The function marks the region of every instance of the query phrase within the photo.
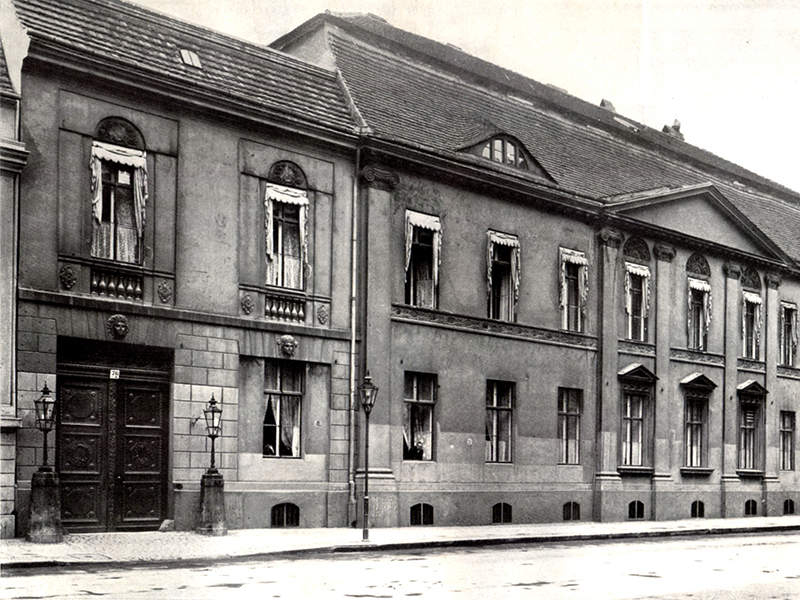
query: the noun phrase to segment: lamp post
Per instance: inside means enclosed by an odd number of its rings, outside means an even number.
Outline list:
[[[212,398],[203,410],[204,417],[206,422],[206,434],[211,440],[211,453],[210,466],[202,476],[200,498],[201,522],[197,532],[215,536],[221,536],[226,535],[227,529],[225,521],[224,482],[223,476],[215,466],[215,439],[221,434],[221,418],[222,410],[212,394]]]
[[[369,541],[369,420],[370,414],[375,402],[379,388],[373,384],[368,371],[364,381],[359,389],[362,404],[365,414],[366,421],[365,428],[365,463],[364,486],[363,509],[363,524],[362,541]]]
[[[43,543],[57,543],[63,540],[61,521],[60,485],[57,475],[48,464],[48,448],[47,439],[49,431],[53,429],[55,417],[55,400],[51,395],[51,391],[45,382],[40,397],[34,401],[35,407],[35,423],[37,428],[43,432],[43,463],[37,471],[32,475],[29,527],[27,538],[30,542]]]

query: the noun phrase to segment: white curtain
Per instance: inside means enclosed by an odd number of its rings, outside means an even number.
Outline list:
[[[91,171],[92,212],[95,223],[95,229],[100,231],[100,236],[96,235],[99,246],[107,245],[109,232],[103,232],[102,215],[102,168],[103,162],[110,162],[133,168],[134,221],[137,241],[142,241],[145,224],[145,214],[148,197],[148,189],[145,151],[126,148],[101,142],[93,141],[89,166]],[[123,234],[118,234],[118,245],[123,244],[122,250],[139,246],[123,239]],[[127,262],[135,262],[140,257],[120,256],[120,260]],[[105,248],[106,256],[110,256],[109,248]]]
[[[500,245],[507,246],[512,248],[511,257],[511,269],[512,283],[514,291],[514,299],[515,305],[518,300],[520,276],[520,245],[517,236],[491,231],[487,231],[487,289],[489,294],[491,294],[492,288],[492,266],[494,255],[494,245]]]
[[[710,284],[706,281],[689,277],[688,280],[689,289],[704,292],[704,335],[707,337],[712,318],[712,297]],[[687,314],[688,322],[688,330],[691,331],[691,293],[688,293],[688,299],[689,309]]]
[[[797,305],[786,302],[781,302],[780,344],[783,346],[787,344],[791,344],[792,348],[796,351],[798,344],[798,328]],[[791,320],[789,327],[791,338],[788,340],[784,339],[786,324],[786,318],[787,314]]]
[[[302,190],[269,183],[266,185],[265,202],[265,219],[266,253],[270,266],[274,258],[273,246],[274,242],[273,213],[274,209],[273,202],[279,202],[299,206],[299,220],[300,242],[302,254],[302,263],[304,268],[308,267],[308,254],[307,250],[308,230],[308,223],[307,214],[309,202],[306,190]],[[302,287],[302,283],[298,282],[298,287]],[[268,284],[272,282],[268,276]]]
[[[642,316],[646,318],[649,316],[650,304],[650,271],[649,267],[630,263],[626,263],[625,294],[625,307],[627,315],[631,315],[632,310],[631,286],[631,275],[641,276],[643,280],[643,312]]]
[[[747,304],[754,304],[754,329],[755,327],[754,336],[756,343],[756,349],[760,348],[760,336],[762,325],[762,299],[760,294],[746,291],[743,291],[742,331],[743,339],[746,334],[746,322]]]
[[[411,252],[413,240],[414,227],[433,231],[434,236],[433,245],[433,284],[435,289],[438,288],[438,275],[441,257],[441,237],[442,229],[439,217],[416,212],[410,210],[406,210],[405,217],[405,276],[407,280],[409,266],[411,258]]]
[[[580,266],[579,273],[580,304],[582,312],[585,308],[588,295],[588,261],[584,252],[563,248],[559,248],[560,260],[560,273],[559,304],[560,308],[565,309],[567,300],[566,263],[576,264]]]

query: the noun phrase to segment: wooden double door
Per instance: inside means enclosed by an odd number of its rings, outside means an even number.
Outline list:
[[[58,381],[58,416],[56,457],[61,485],[62,523],[69,532],[137,531],[157,529],[167,515],[169,383],[163,375],[144,370],[83,366],[60,369]]]

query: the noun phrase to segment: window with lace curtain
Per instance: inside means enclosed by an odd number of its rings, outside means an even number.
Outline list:
[[[265,222],[267,270],[266,285],[301,290],[305,289],[305,273],[308,260],[308,211],[309,203],[306,178],[301,169],[289,161],[280,161],[271,167],[265,195]]]
[[[436,308],[438,303],[438,284],[441,244],[441,222],[439,217],[409,210],[405,212],[405,304],[426,308]]]
[[[147,171],[147,160],[142,136],[132,124],[120,118],[108,118],[99,123],[92,145],[90,158],[92,227],[91,257],[132,264],[141,264],[143,257],[143,243],[146,205],[148,198]]]
[[[506,321],[516,321],[516,308],[519,290],[519,278],[520,274],[519,257],[520,246],[517,236],[492,231],[488,231],[487,236],[487,274],[488,296],[488,318]]]
[[[559,304],[561,312],[561,328],[568,331],[583,332],[588,291],[588,261],[584,252],[565,248],[559,248]]]
[[[263,423],[263,455],[271,457],[301,457],[301,419],[304,385],[305,364],[287,361],[267,361],[265,365],[265,411]]]

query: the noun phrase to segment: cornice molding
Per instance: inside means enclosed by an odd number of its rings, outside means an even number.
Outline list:
[[[674,348],[670,348],[670,359],[685,362],[700,364],[712,365],[721,367],[725,365],[725,356],[686,349]]]
[[[0,167],[3,171],[15,174],[20,174],[27,163],[28,157],[30,153],[26,149],[24,143],[14,140],[2,139],[0,142]]]
[[[597,339],[593,337],[564,331],[547,329],[496,320],[471,317],[438,311],[402,305],[393,305],[391,312],[392,320],[396,321],[443,327],[477,334],[509,337],[548,344],[576,347],[592,351],[597,350],[598,344]]]

